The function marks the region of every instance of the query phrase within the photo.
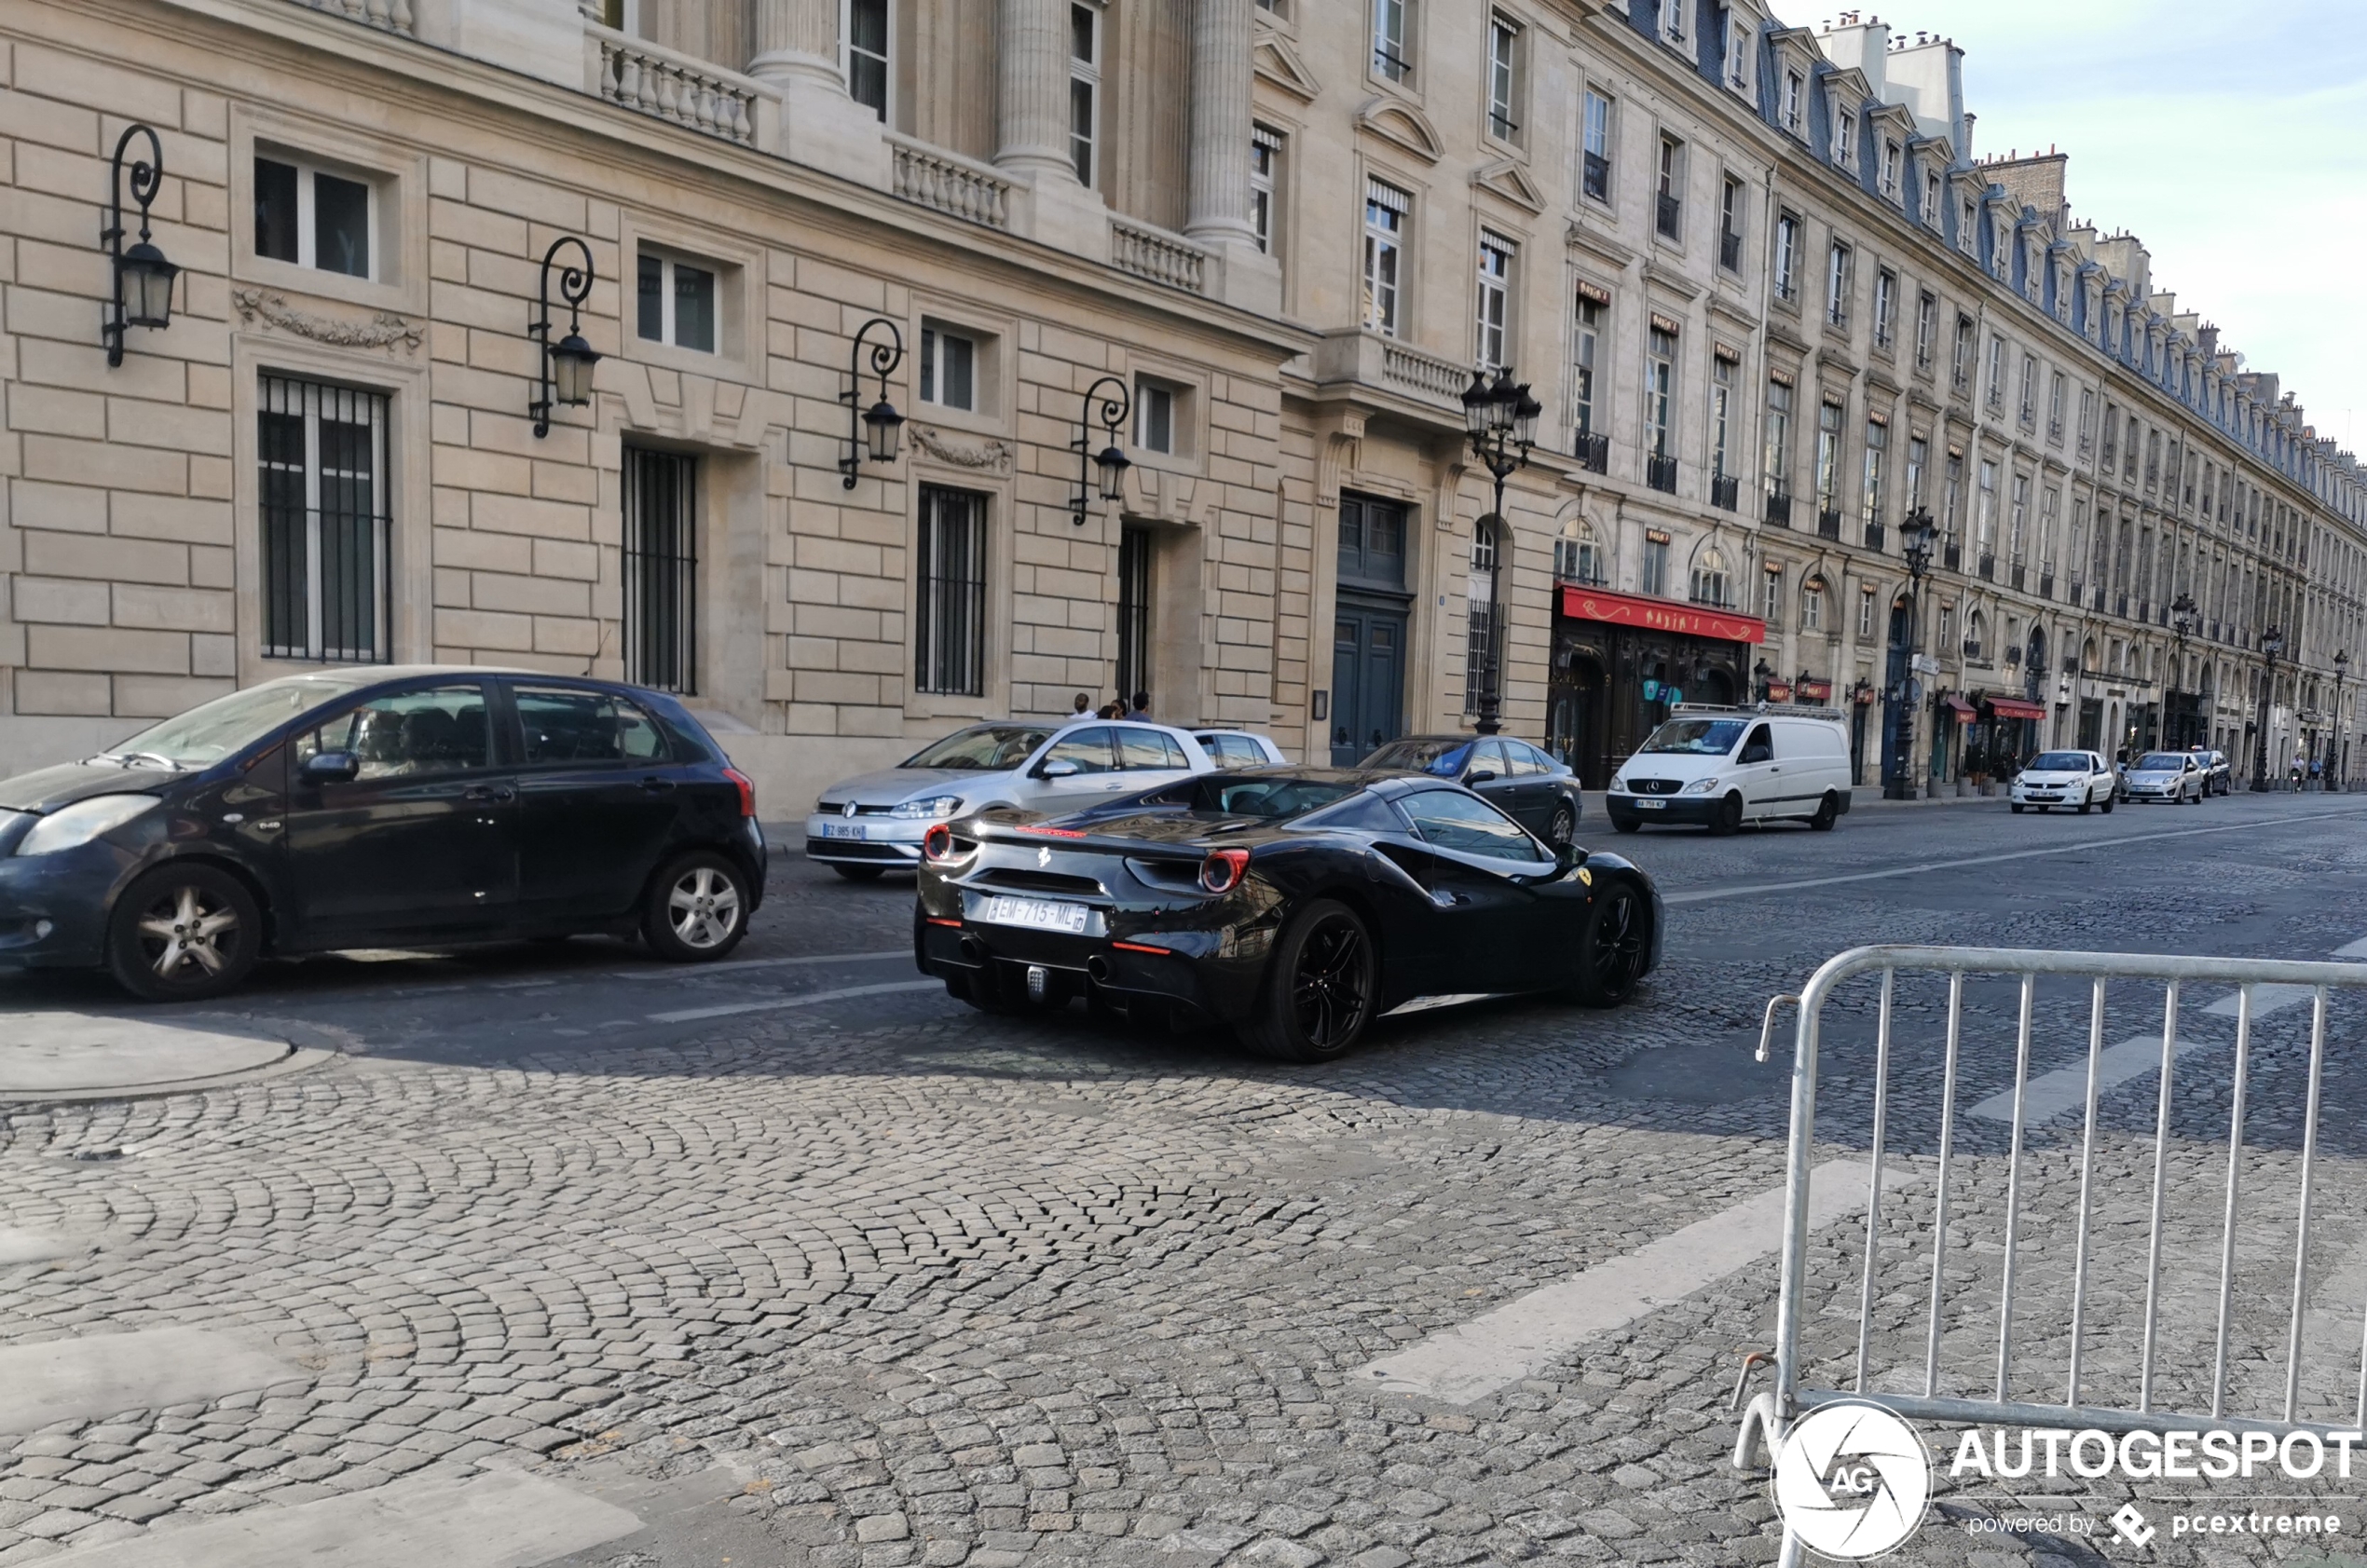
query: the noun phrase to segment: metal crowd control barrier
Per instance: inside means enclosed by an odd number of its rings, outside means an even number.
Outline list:
[[[2156,1431],[2207,1425],[2237,1431],[2325,1433],[2337,1428],[2297,1420],[2330,991],[2367,989],[2367,964],[1896,945],[1856,948],[1822,964],[1799,993],[1770,1000],[1758,1057],[1767,1061],[1777,1010],[1787,1003],[1798,1007],[1777,1336],[1772,1358],[1776,1384],[1752,1398],[1736,1438],[1734,1465],[1751,1466],[1763,1441],[1769,1459],[1799,1416],[1821,1404],[1849,1398],[1939,1423]],[[2251,1084],[2256,988],[2302,987],[2311,1002],[2306,1097],[2281,1408],[2274,1419],[2227,1411],[2229,1336],[2236,1302],[2238,1197],[2244,1173],[2246,1098]],[[2166,1204],[2182,987],[2196,982],[2238,989],[2209,1412],[2157,1409],[2156,1365]],[[2096,1329],[2087,1317],[2107,983],[2115,979],[2161,982],[2164,1001],[2137,1397],[2133,1407],[2083,1403],[2084,1351]],[[2061,1403],[2013,1398],[2018,1248],[2025,1189],[2026,1101],[2031,1080],[2034,990],[2040,975],[2090,980],[2084,1127],[2078,1140],[2078,1216],[2070,1303],[2068,1377]],[[1943,1309],[1948,1301],[1948,1235],[1955,1179],[1958,1090],[1966,975],[2020,977],[1993,1394],[1988,1398],[1946,1396],[1940,1392]],[[1805,1386],[1801,1345],[1810,1240],[1810,1194],[1824,1007],[1843,981],[1880,974],[1864,1270],[1859,1291],[1854,1387]],[[1901,973],[1945,976],[1948,993],[1922,1393],[1882,1392],[1868,1384],[1894,1052],[1894,1001]],[[2367,1323],[2346,1348],[2361,1357],[2353,1427],[2367,1427]],[[1796,1562],[1799,1546],[1787,1537],[1783,1561]]]

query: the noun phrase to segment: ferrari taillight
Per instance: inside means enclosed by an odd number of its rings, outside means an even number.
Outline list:
[[[1244,848],[1227,848],[1212,852],[1203,862],[1199,873],[1199,885],[1210,893],[1221,894],[1232,891],[1245,875],[1251,853]]]

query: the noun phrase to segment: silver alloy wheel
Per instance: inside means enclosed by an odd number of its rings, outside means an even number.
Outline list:
[[[700,866],[690,868],[674,883],[668,897],[668,919],[676,937],[689,948],[703,951],[715,948],[730,939],[737,929],[741,916],[741,897],[734,880],[712,866]]]
[[[225,964],[224,948],[236,943],[239,920],[226,901],[208,895],[196,886],[184,883],[167,900],[159,900],[136,925],[157,977],[171,981],[187,965],[194,965],[210,975],[220,974]]]

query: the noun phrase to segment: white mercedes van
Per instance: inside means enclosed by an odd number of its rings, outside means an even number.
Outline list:
[[[1852,804],[1850,738],[1839,710],[1763,705],[1752,708],[1681,704],[1618,770],[1608,787],[1606,806],[1616,831],[1628,834],[1649,823],[1704,825],[1712,834],[1729,834],[1746,822],[1799,821],[1819,831],[1829,830]]]

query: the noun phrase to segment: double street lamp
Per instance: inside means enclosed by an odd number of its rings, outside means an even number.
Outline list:
[[[2284,646],[2283,634],[2272,625],[2261,634],[2261,647],[2265,658],[2265,669],[2258,708],[2256,731],[2255,770],[2251,789],[2255,792],[2265,792],[2271,787],[2268,776],[2268,728],[2273,700],[2276,661]]]
[[[1921,582],[1931,567],[1936,531],[1927,509],[1917,506],[1903,519],[1900,529],[1901,547],[1911,580],[1901,640],[1891,655],[1885,720],[1883,796],[1890,799],[1913,798],[1911,750],[1913,730],[1913,661],[1918,639]]]
[[[1508,476],[1528,463],[1542,406],[1526,383],[1513,383],[1510,366],[1498,368],[1492,383],[1484,368],[1475,371],[1473,381],[1461,396],[1471,451],[1489,471],[1494,483],[1494,510],[1475,525],[1475,537],[1493,529],[1499,560],[1510,532],[1502,512]],[[1480,650],[1482,677],[1474,729],[1481,734],[1495,734],[1500,729],[1500,595],[1491,594],[1485,648]]]
[[[2189,593],[2181,592],[2171,605],[2176,643],[2176,652],[2169,684],[2165,694],[2166,721],[2175,726],[2169,738],[2171,745],[2182,747],[2193,743],[2179,706],[2184,675],[2184,650],[2196,622],[2198,607]]]

